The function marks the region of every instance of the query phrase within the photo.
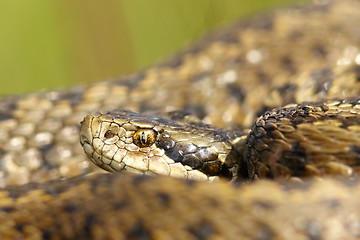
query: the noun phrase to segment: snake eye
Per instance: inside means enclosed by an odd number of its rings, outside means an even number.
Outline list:
[[[141,148],[144,147],[148,147],[155,143],[157,134],[154,130],[150,129],[141,129],[134,133],[133,137],[133,141],[137,146]]]

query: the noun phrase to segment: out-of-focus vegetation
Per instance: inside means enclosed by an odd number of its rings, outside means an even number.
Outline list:
[[[72,85],[81,82],[110,78],[136,71],[156,62],[178,50],[208,31],[237,17],[244,17],[283,3],[292,3],[296,0],[258,0],[254,1],[238,0],[177,0],[173,1],[161,0],[110,0],[106,1],[72,0],[51,1],[45,0],[28,0],[24,1],[0,1],[0,27],[1,31],[0,44],[0,95],[25,92],[42,89],[50,89]]]

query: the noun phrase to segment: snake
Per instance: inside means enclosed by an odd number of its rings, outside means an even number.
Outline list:
[[[208,36],[171,58],[135,74],[66,89],[31,93],[23,95],[2,97],[0,102],[0,239],[275,239],[360,239],[360,180],[358,176],[360,159],[360,30],[360,2],[356,0],[315,0],[308,4],[278,9],[235,23]]]

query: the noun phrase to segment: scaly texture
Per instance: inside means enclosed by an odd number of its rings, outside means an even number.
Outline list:
[[[262,181],[237,188],[224,182],[215,182],[211,184],[202,182],[184,181],[160,176],[156,178],[147,176],[115,175],[107,174],[65,182],[57,182],[29,190],[29,186],[4,191],[0,191],[2,213],[0,217],[0,239],[181,239],[292,239],[356,239],[360,237],[359,221],[360,217],[360,185],[350,182],[340,182],[328,179],[286,188],[274,182]]]
[[[91,166],[86,160],[78,143],[79,123],[88,112],[124,108],[139,112],[150,111],[163,111],[184,109],[195,113],[206,122],[221,127],[250,127],[257,116],[272,108],[295,102],[322,100],[326,98],[357,96],[359,92],[358,67],[351,64],[359,60],[358,53],[359,39],[357,23],[360,17],[358,13],[359,1],[348,1],[324,2],[301,8],[284,9],[237,25],[205,39],[187,51],[164,63],[133,76],[106,82],[100,82],[87,86],[73,88],[69,90],[38,93],[3,99],[0,105],[0,150],[1,172],[0,185],[40,182],[61,177],[70,177],[91,171]]]
[[[128,171],[140,174],[158,174],[189,179],[206,180],[213,180],[219,178],[227,178],[234,182],[265,177],[277,179],[289,179],[330,175],[352,177],[358,175],[360,164],[360,98],[355,98],[340,100],[329,100],[319,103],[303,103],[298,105],[294,104],[268,111],[257,120],[249,132],[222,130],[195,120],[185,115],[182,119],[177,112],[174,119],[165,118],[155,115],[144,115],[125,110],[116,110],[103,114],[99,113],[87,115],[81,124],[80,141],[87,156],[98,166],[111,172],[117,172]]]
[[[309,6],[279,10],[234,26],[217,34],[208,37],[193,47],[170,60],[133,76],[66,90],[30,94],[23,96],[3,98],[0,103],[0,182],[2,186],[32,182],[45,182],[51,179],[66,178],[92,172],[94,167],[87,161],[78,143],[79,123],[89,112],[124,108],[141,112],[165,111],[182,109],[194,114],[205,122],[220,127],[232,127],[250,128],[256,117],[275,107],[287,104],[338,98],[359,97],[360,38],[359,34],[360,4],[358,0],[318,1]],[[277,183],[260,182],[238,188],[220,182],[215,184],[199,183],[155,177],[113,176],[105,175],[86,178],[4,189],[0,193],[0,233],[3,238],[61,239],[98,238],[182,239],[186,238],[201,239],[213,238],[232,239],[241,236],[245,239],[340,239],[359,238],[359,181],[345,183],[328,180],[309,183],[298,187],[282,187]]]

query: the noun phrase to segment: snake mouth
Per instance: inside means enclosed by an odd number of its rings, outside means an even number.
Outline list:
[[[91,130],[90,126],[91,126],[92,119],[88,116],[87,117],[86,116],[82,122],[81,120],[80,139],[80,144],[82,145],[84,152],[89,159],[94,162],[93,157],[94,149],[92,145],[93,144]]]
[[[90,128],[91,124],[91,118],[87,117],[85,117],[83,121],[80,122],[81,127],[80,132],[80,142],[83,147],[86,145],[91,145],[92,141],[91,130]]]
[[[90,145],[90,141],[86,135],[82,134],[80,134],[80,144],[83,146],[87,144]],[[83,124],[83,121],[80,123]]]

